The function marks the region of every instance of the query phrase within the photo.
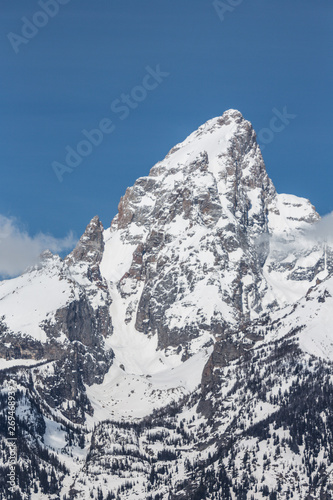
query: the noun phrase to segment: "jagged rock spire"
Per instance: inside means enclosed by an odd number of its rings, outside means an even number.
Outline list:
[[[82,262],[86,262],[90,264],[95,264],[100,262],[103,252],[104,248],[103,233],[103,226],[97,214],[90,222],[87,226],[85,231],[81,237],[75,248],[67,258],[69,260],[76,262],[80,261]]]

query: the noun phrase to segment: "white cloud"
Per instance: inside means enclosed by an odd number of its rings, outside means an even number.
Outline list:
[[[331,245],[333,244],[333,212],[324,216],[316,223],[305,233],[305,237],[309,240],[313,242],[325,242]]]
[[[257,245],[261,245],[269,243],[271,249],[275,254],[275,258],[279,258],[284,259],[287,254],[311,251],[315,246],[327,244],[329,247],[333,247],[333,211],[332,213],[325,215],[316,222],[302,228],[302,230],[294,234],[290,233],[286,238],[282,236],[273,236],[266,234],[261,235],[257,240]]]
[[[295,235],[295,239],[292,243],[288,243],[291,249],[288,250],[301,251],[306,251],[312,248],[317,245],[321,245],[326,244],[333,247],[333,212],[326,215],[313,224],[309,225],[308,229],[303,229],[302,234]]]
[[[28,267],[37,263],[39,256],[44,250],[48,249],[53,253],[58,253],[66,250],[70,250],[74,247],[76,240],[71,232],[64,239],[58,239],[46,234],[40,233],[34,236],[30,236],[27,231],[21,228],[18,222],[15,218],[10,218],[0,215],[0,274],[4,277],[12,277],[20,274]]]

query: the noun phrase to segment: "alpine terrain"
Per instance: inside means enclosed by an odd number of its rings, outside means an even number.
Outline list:
[[[252,126],[237,110],[230,110],[203,125],[152,168],[148,176],[139,178],[120,200],[118,213],[106,230],[97,216],[92,219],[74,250],[64,260],[48,251],[42,253],[39,264],[16,278],[0,282],[0,431],[0,499],[155,499],[333,499],[333,249],[331,243],[317,237],[321,219],[309,201],[292,195],[278,194],[269,178]]]

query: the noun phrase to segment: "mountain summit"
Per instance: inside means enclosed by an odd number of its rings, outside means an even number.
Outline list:
[[[267,174],[253,128],[238,111],[230,110],[221,117],[209,121],[170,151],[166,158],[151,169],[149,176],[138,179],[132,188],[128,188],[119,205],[119,212],[105,234],[105,249],[101,267],[102,274],[113,287],[112,295],[119,297],[122,306],[117,309],[123,311],[122,323],[133,324],[135,329],[148,335],[157,335],[159,349],[173,348],[186,354],[197,352],[199,346],[214,340],[214,336],[233,326],[239,327],[262,313],[267,307],[272,308],[288,301],[288,294],[283,296],[279,282],[293,281],[293,277],[270,253],[269,238],[295,238],[304,228],[319,218],[308,200],[277,194]],[[303,288],[298,282],[299,296],[307,291],[307,284]],[[290,269],[296,270],[301,266],[296,259]]]
[[[148,176],[139,178],[120,200],[117,214],[106,230],[97,216],[93,218],[74,250],[63,260],[48,253],[39,266],[12,280],[0,282],[0,364],[4,396],[15,379],[22,459],[18,470],[34,470],[30,480],[20,482],[20,494],[42,499],[57,494],[68,497],[185,499],[190,498],[288,498],[293,490],[302,498],[316,498],[333,488],[332,455],[333,339],[330,328],[332,322],[333,268],[332,249],[327,245],[306,240],[306,234],[320,218],[309,201],[292,195],[278,194],[268,176],[252,125],[237,110],[230,110],[202,125],[152,168]],[[5,458],[9,445],[4,434],[1,444]]]

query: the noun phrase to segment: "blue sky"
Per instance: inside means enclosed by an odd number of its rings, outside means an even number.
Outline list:
[[[55,15],[38,14],[47,0],[2,0],[0,25],[2,74],[0,83],[1,115],[0,119],[1,135],[0,163],[1,173],[0,216],[11,222],[16,232],[26,231],[30,238],[39,233],[65,238],[71,230],[79,237],[91,218],[98,213],[107,228],[116,212],[119,199],[137,177],[147,174],[154,163],[162,159],[171,148],[204,122],[230,108],[239,109],[246,119],[250,120],[258,133],[269,126],[275,110],[295,115],[281,132],[274,133],[263,152],[268,172],[279,192],[286,192],[309,198],[322,215],[333,211],[332,187],[333,183],[331,138],[333,71],[333,4],[332,0],[225,0],[228,10],[216,9],[211,0],[60,0],[52,0]],[[63,175],[63,182],[59,182],[52,167],[55,161],[65,164],[66,146],[74,147],[85,138],[81,131],[94,129],[105,117],[113,122],[114,132],[103,134],[103,139],[74,170]],[[149,68],[154,71],[158,66],[165,75],[154,89],[152,76],[145,96],[136,89],[138,100],[125,118],[110,109],[113,102],[142,84]],[[20,39],[27,21],[43,24],[31,38]]]

